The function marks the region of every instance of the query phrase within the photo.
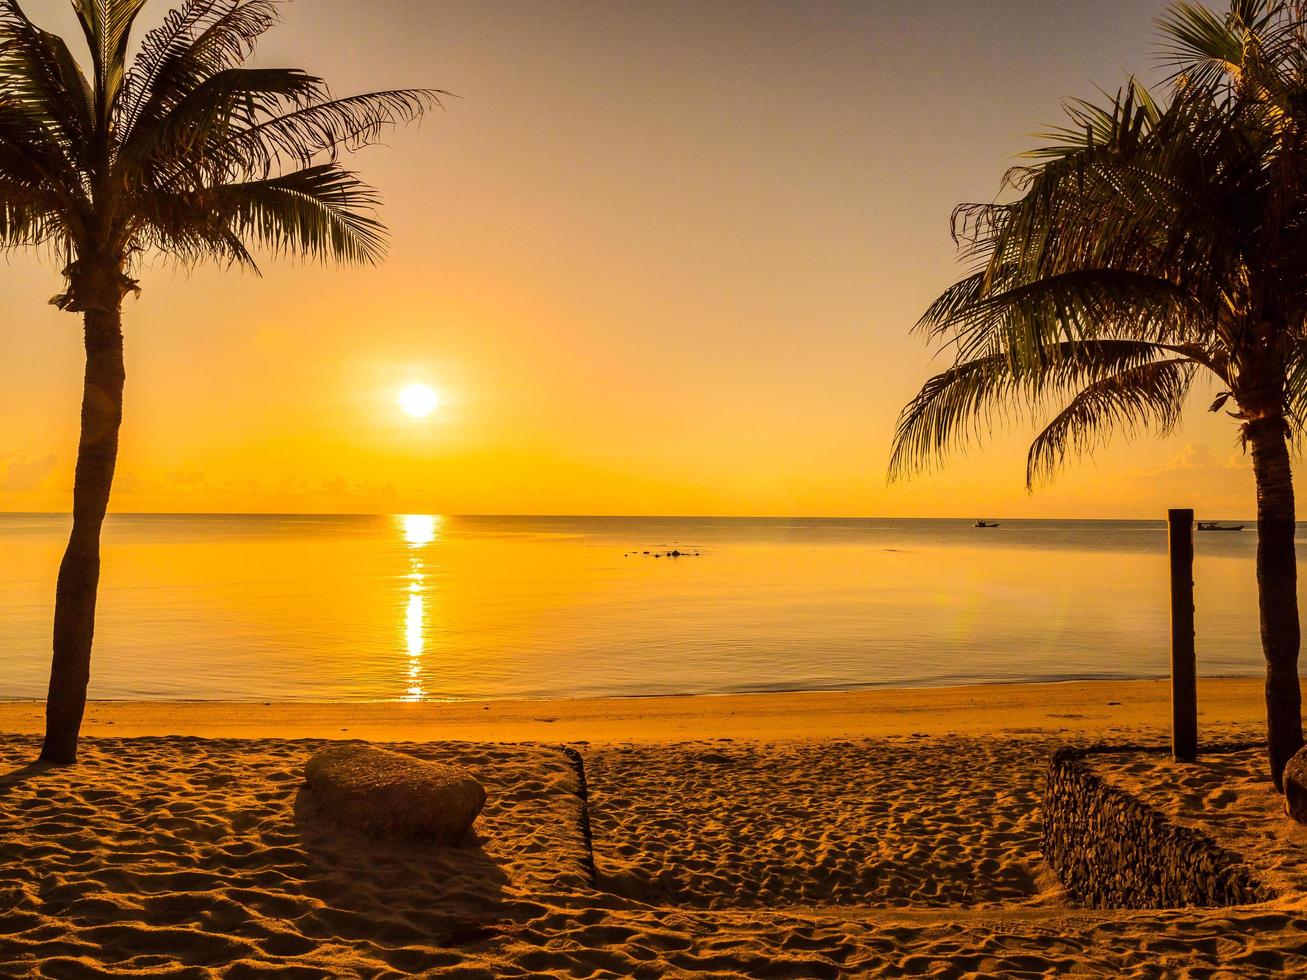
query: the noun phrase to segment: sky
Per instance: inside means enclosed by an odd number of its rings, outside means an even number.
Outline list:
[[[1023,486],[1027,426],[1003,431],[934,474],[888,486],[885,471],[896,415],[925,379],[944,365],[910,329],[927,304],[960,274],[948,222],[956,203],[992,200],[1015,157],[1061,116],[1061,101],[1155,70],[1151,23],[1164,5],[1152,0],[864,0],[860,2],[493,2],[297,0],[261,46],[256,64],[303,67],[327,78],[338,95],[408,85],[449,90],[444,110],[360,153],[351,164],[382,191],[392,247],[384,265],[359,269],[264,261],[262,275],[209,267],[185,273],[155,262],[139,270],[143,294],[125,305],[128,385],[114,510],[123,512],[262,512],[1159,518],[1168,507],[1193,506],[1208,517],[1246,518],[1256,511],[1251,474],[1231,419],[1206,413],[1201,395],[1175,438],[1119,440],[1032,495]],[[47,305],[62,281],[51,263],[14,253],[0,267],[0,511],[68,510],[83,367],[78,320]],[[401,412],[396,393],[417,382],[439,390],[442,406],[425,420]],[[24,0],[34,20],[67,36],[74,29],[66,0]],[[155,0],[142,22],[153,27],[169,4]]]

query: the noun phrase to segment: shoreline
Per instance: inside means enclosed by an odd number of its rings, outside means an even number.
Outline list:
[[[591,519],[621,521],[764,521],[859,522],[882,521],[973,522],[977,518],[964,514],[936,516],[840,515],[640,514],[514,513],[481,513],[399,512],[265,511],[111,511],[105,517],[172,517],[333,518],[394,518],[417,515],[459,519],[563,520]],[[1005,517],[1001,516],[988,519],[1002,521],[1067,523],[1167,523],[1167,518],[1154,516],[1116,517]],[[72,518],[72,511],[39,511],[0,510],[0,517],[39,517]],[[1256,525],[1256,516],[1247,518],[1220,518],[1218,522],[1241,522]],[[1297,521],[1298,525],[1307,525],[1306,519]]]
[[[209,738],[278,739],[334,738],[379,741],[423,741],[647,743],[722,740],[777,742],[906,736],[1067,734],[1082,737],[1124,729],[1148,729],[1164,737],[1171,721],[1169,680],[1135,680],[986,685],[928,688],[876,688],[848,691],[504,701],[411,702],[237,702],[95,701],[88,704],[83,734],[88,737],[142,738],[169,735]],[[1263,681],[1257,678],[1199,678],[1200,730],[1264,725]],[[44,702],[0,702],[0,732],[17,735],[39,735],[43,727]]]

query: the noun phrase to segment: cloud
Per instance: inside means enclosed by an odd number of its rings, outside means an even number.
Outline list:
[[[1224,455],[1205,444],[1187,444],[1179,453],[1152,465],[1132,470],[1114,488],[1120,499],[1133,499],[1150,507],[1193,507],[1208,515],[1228,517],[1245,516],[1253,512],[1256,499],[1250,458],[1236,449]]]
[[[1208,444],[1187,444],[1180,453],[1168,460],[1141,470],[1143,476],[1156,476],[1192,474],[1214,474],[1232,471],[1245,472],[1251,465],[1248,459],[1243,453],[1235,452],[1223,460],[1218,459]]]
[[[0,490],[21,492],[37,490],[40,485],[55,469],[57,460],[53,453],[30,461],[27,457],[14,454],[1,454],[0,459]]]

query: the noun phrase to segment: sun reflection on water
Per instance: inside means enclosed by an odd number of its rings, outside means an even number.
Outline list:
[[[425,598],[415,583],[409,597],[405,617],[405,637],[408,656],[408,685],[405,696],[406,700],[421,700],[425,693],[421,681],[421,672],[422,658],[425,651]]]
[[[422,681],[422,672],[427,643],[427,576],[422,550],[438,538],[443,520],[435,515],[403,515],[398,518],[400,532],[410,551],[410,574],[406,576],[407,592],[402,630],[404,647],[407,653],[407,683],[403,701],[421,701],[427,696]]]
[[[443,522],[440,517],[432,515],[402,515],[399,519],[401,524],[402,532],[405,540],[411,548],[419,549],[433,542],[436,538]]]

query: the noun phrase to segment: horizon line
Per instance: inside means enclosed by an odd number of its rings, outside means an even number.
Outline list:
[[[519,513],[452,513],[437,511],[383,511],[361,512],[298,511],[112,511],[106,517],[321,517],[344,518],[425,516],[472,519],[580,519],[603,520],[726,520],[749,521],[870,521],[882,520],[903,521],[972,521],[980,519],[1016,522],[1166,522],[1167,517],[1020,517],[960,515],[922,516],[881,515],[789,515],[647,514]],[[0,510],[0,517],[72,517],[72,511],[14,511]],[[1257,517],[1203,517],[1203,521],[1257,523]],[[1307,524],[1307,518],[1295,522]]]

